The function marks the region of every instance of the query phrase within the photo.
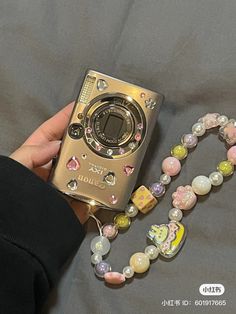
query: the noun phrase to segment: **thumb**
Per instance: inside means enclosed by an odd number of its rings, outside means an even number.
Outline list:
[[[39,145],[23,145],[13,153],[9,157],[19,162],[28,168],[32,170],[33,169],[44,165],[50,161],[51,161],[54,156],[58,153],[60,147],[61,141],[52,141],[45,144]]]

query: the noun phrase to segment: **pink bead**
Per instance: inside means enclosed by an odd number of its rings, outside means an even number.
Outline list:
[[[178,208],[182,210],[188,210],[192,208],[193,208],[197,201],[197,197],[192,188],[190,185],[185,185],[187,186],[179,186],[176,191],[172,195],[173,202],[172,203],[175,208]]]
[[[115,224],[111,223],[109,224],[107,224],[103,225],[102,230],[102,232],[103,236],[107,237],[109,239],[113,239],[117,236],[118,232],[118,230]]]
[[[232,162],[232,164],[236,165],[236,146],[233,146],[228,150],[227,155],[228,160]]]
[[[181,164],[180,162],[177,158],[173,157],[168,157],[164,159],[162,163],[162,169],[164,173],[170,176],[174,176],[178,174],[180,172],[181,168]]]
[[[104,278],[107,283],[114,284],[120,284],[124,282],[126,280],[124,275],[118,272],[107,272],[106,274],[105,272]]]

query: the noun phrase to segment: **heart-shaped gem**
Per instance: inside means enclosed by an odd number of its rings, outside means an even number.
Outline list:
[[[80,168],[80,163],[77,157],[73,156],[72,159],[71,157],[69,161],[68,161],[66,166],[68,170],[76,171],[77,170]]]
[[[125,165],[123,169],[126,176],[130,176],[133,172],[134,171],[134,167],[129,165],[126,165],[126,167]]]

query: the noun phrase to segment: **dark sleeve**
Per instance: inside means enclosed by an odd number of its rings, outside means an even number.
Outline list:
[[[85,233],[83,228],[73,211],[59,193],[29,170],[17,162],[7,157],[0,156],[0,313],[9,314],[29,314],[38,313],[50,290],[58,277],[61,267],[80,245],[84,237]]]

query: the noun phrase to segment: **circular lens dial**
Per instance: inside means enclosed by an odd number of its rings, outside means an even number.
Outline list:
[[[140,145],[145,134],[146,128],[145,117],[141,108],[135,101],[131,101],[129,97],[120,93],[119,95],[113,96],[103,95],[96,99],[91,103],[89,104],[87,112],[85,115],[84,125],[85,131],[84,137],[88,146],[98,154],[108,158],[118,158],[128,154],[136,150]]]
[[[93,122],[95,135],[100,143],[110,147],[116,147],[121,145],[128,141],[133,134],[134,124],[133,118],[130,112],[124,108],[120,106],[116,106],[112,105],[108,106],[106,105],[98,109],[94,114],[94,118]]]

